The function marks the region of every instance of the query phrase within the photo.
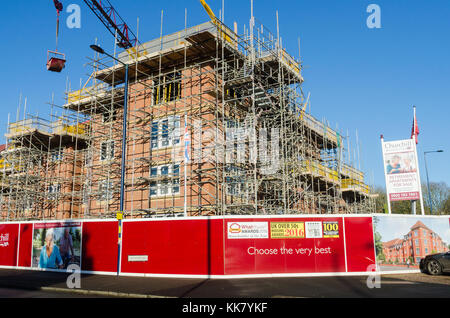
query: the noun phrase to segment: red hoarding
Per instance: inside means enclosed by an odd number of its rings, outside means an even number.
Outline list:
[[[107,221],[103,222],[83,222],[82,245],[82,260],[81,262],[82,270],[86,271],[109,272],[117,272],[118,236],[118,225],[117,221]]]
[[[222,234],[223,232],[222,219],[192,219],[190,220],[178,220],[123,222],[123,243],[121,271],[125,273],[181,274],[188,275],[218,275],[223,274]]]
[[[363,272],[368,270],[368,266],[374,264],[375,257],[373,233],[371,216],[360,217],[340,216],[315,216],[275,217],[267,217],[227,218],[214,217],[208,218],[132,220],[123,220],[123,235],[121,257],[121,274],[187,275],[218,276],[225,275],[255,275]],[[81,250],[81,266],[83,271],[116,273],[118,256],[118,220],[94,220],[70,224],[82,230],[80,247],[76,246],[75,251]],[[33,234],[48,228],[50,223],[37,222],[19,224],[0,224],[0,244],[4,244],[0,251],[0,266],[14,266],[27,267],[32,267]],[[51,229],[60,229],[53,223]]]
[[[18,237],[19,233],[19,224],[0,224],[0,266],[16,266],[17,264]]]
[[[23,267],[31,267],[32,263],[32,245],[33,227],[33,223],[25,223],[20,225],[20,232],[19,257],[18,266]]]
[[[347,217],[345,220],[346,242],[347,268],[348,272],[360,272],[369,271],[368,267],[375,264],[375,252],[373,232],[372,217]]]

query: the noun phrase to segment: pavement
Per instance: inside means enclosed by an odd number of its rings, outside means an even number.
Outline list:
[[[450,275],[432,276],[420,273],[409,274],[381,275],[379,288],[368,288],[368,276],[269,278],[219,279],[158,278],[97,275],[81,275],[81,289],[69,289],[66,282],[69,274],[63,273],[19,270],[0,269],[0,298],[9,297],[25,298],[29,297],[26,292],[21,294],[17,291],[34,291],[33,297],[72,297],[86,297],[155,298],[180,298],[184,299],[197,298],[388,298],[450,298]],[[369,277],[369,281],[375,281]]]

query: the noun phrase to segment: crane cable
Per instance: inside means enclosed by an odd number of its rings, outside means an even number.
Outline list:
[[[58,43],[59,31],[59,20],[60,12],[63,11],[63,4],[57,0],[53,0],[57,13],[57,17],[56,34],[56,47],[55,51],[57,52]]]

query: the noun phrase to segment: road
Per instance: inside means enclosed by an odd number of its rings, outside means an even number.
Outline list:
[[[420,270],[417,268],[410,268],[398,266],[382,266],[382,264],[379,268],[381,269],[379,270],[383,272],[396,271],[407,271],[416,272]]]
[[[22,289],[4,288],[0,288],[0,298],[91,298],[92,296],[88,297],[87,295],[80,295],[71,293],[57,292],[50,292],[38,290],[26,290]]]
[[[410,274],[387,274],[379,277],[379,288],[368,288],[368,281],[377,287],[375,278],[364,276],[273,278],[213,279],[162,278],[89,275],[81,275],[81,286],[82,290],[75,293],[67,289],[66,281],[67,275],[60,273],[7,270],[0,270],[0,297],[26,298],[37,297],[125,297],[148,296],[176,298],[289,298],[293,297],[310,298],[450,298],[450,275],[432,276],[420,273]],[[79,294],[88,290],[90,294]]]

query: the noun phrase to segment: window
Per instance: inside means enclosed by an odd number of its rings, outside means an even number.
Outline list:
[[[150,177],[156,180],[150,181],[150,197],[173,195],[180,193],[180,181],[179,177],[180,173],[180,165],[162,165],[164,166],[152,167],[150,170]]]
[[[428,248],[425,248],[425,254],[428,254]]]
[[[26,198],[24,202],[23,203],[23,210],[32,210],[33,208],[34,202],[35,201],[30,198]]]
[[[415,239],[415,245],[419,245],[419,240],[417,239]]]
[[[225,170],[229,175],[225,177],[226,189],[227,195],[242,197],[246,195],[245,186],[245,178],[242,176],[245,176],[246,172],[243,168],[232,165],[226,167]],[[397,245],[392,248],[397,248]]]
[[[112,181],[104,180],[99,183],[99,200],[102,201],[109,201],[113,199],[113,183]]]
[[[103,123],[109,123],[115,121],[116,121],[117,117],[117,110],[115,109],[112,110],[110,109],[101,114],[103,118]]]
[[[107,141],[101,143],[101,161],[112,160],[114,157],[114,141]]]
[[[418,231],[416,231],[418,230],[414,231],[414,235],[417,236],[418,236]]]
[[[156,105],[173,101],[175,101],[181,98],[181,87],[182,83],[181,78],[181,72],[174,72],[164,76],[154,79],[153,100],[153,104]]]
[[[82,189],[82,204],[84,205],[88,205],[89,203],[89,199],[90,199],[89,195],[89,191],[90,187],[89,183],[84,183]]]
[[[57,149],[59,150],[55,150],[51,152],[51,161],[54,162],[63,160],[63,149]]]
[[[418,248],[416,248],[416,254],[420,254],[420,249]]]
[[[152,122],[151,127],[151,148],[155,149],[173,146],[180,144],[180,116],[173,116],[161,120]]]
[[[49,199],[53,200],[57,198],[61,191],[61,185],[59,184],[53,184],[48,187],[48,189]]]

